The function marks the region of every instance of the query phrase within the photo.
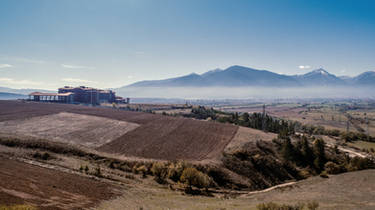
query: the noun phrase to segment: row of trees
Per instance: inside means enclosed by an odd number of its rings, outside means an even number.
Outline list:
[[[281,153],[284,159],[295,163],[300,166],[305,167],[309,167],[313,169],[319,173],[324,170],[324,166],[327,161],[327,158],[325,152],[325,142],[321,139],[316,139],[313,143],[312,147],[310,146],[308,141],[306,137],[304,137],[294,145],[291,141],[289,137],[281,139],[281,145],[280,147]]]
[[[292,121],[276,118],[266,114],[258,113],[249,114],[245,112],[246,113],[241,114],[237,112],[233,113],[222,112],[211,108],[207,108],[203,106],[193,107],[191,113],[182,115],[185,117],[189,117],[197,119],[209,119],[217,121],[223,123],[229,123],[252,128],[280,134],[281,132],[284,135],[290,135],[296,132],[306,133],[310,135],[325,135],[339,137],[347,141],[355,141],[359,140],[366,141],[375,141],[375,138],[367,135],[363,133],[347,132],[343,132],[336,129],[326,129],[322,126],[306,125],[296,121]]]
[[[336,174],[345,172],[352,171],[375,168],[375,164],[373,160],[366,158],[357,157],[351,158],[344,154],[339,152],[337,148],[332,148],[326,147],[324,140],[320,139],[313,139],[312,145],[309,144],[309,140],[304,136],[293,144],[289,137],[283,137],[273,141],[278,145],[278,147],[280,152],[284,160],[291,162],[302,168],[307,168],[318,174],[324,171],[330,174]]]

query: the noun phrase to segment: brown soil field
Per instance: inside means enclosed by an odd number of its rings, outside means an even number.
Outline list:
[[[276,138],[278,134],[270,133],[266,133],[262,131],[250,128],[244,127],[239,127],[238,131],[237,132],[231,142],[226,146],[225,151],[228,152],[235,151],[233,150],[239,149],[245,144],[251,141],[263,140],[264,141],[272,141],[272,139]]]
[[[57,141],[67,143],[78,144],[93,148],[98,147],[113,140],[138,127],[138,124],[128,122],[93,116],[68,113],[63,112],[61,113],[29,118],[22,120],[16,120],[0,122],[0,133],[11,135],[32,137]]]
[[[101,117],[138,124],[141,126],[126,133],[118,138],[97,148],[100,151],[128,156],[134,156],[147,158],[171,160],[177,159],[194,160],[199,160],[210,159],[218,157],[237,132],[238,127],[233,125],[210,122],[184,118],[164,116],[163,115],[126,111],[109,108],[91,107],[75,105],[13,101],[0,101],[0,122],[29,119],[33,117],[38,117],[57,114],[63,112]]]
[[[83,209],[95,207],[101,201],[111,199],[121,195],[120,187],[111,184],[81,176],[41,167],[13,160],[0,157],[0,204],[4,205],[25,204],[36,206],[41,209]]]
[[[148,123],[126,134],[120,138],[100,147],[99,150],[106,152],[124,153],[128,155],[139,156],[148,158],[165,159],[174,160],[172,159],[200,160],[214,158],[221,154],[226,145],[230,142],[237,130],[237,127],[218,123],[201,121],[182,118],[161,118],[158,123]]]

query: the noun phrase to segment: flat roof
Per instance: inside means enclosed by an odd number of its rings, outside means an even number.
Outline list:
[[[31,96],[67,96],[75,94],[71,92],[63,93],[46,93],[38,92],[34,92],[29,94]]]

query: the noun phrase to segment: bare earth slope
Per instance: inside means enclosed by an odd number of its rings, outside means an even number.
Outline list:
[[[110,199],[120,195],[119,187],[106,183],[88,178],[55,170],[40,167],[21,162],[0,157],[0,204],[5,205],[18,204],[22,203],[37,206],[41,209],[79,209],[93,207],[103,200]]]
[[[65,119],[58,113],[73,113],[81,115],[88,115],[105,118],[109,124],[115,127],[119,123],[116,121],[124,121],[128,123],[133,123],[130,130],[127,126],[116,128],[124,131],[124,134],[110,141],[112,133],[107,139],[102,139],[101,136],[107,132],[101,132],[95,137],[95,133],[90,133],[89,137],[93,137],[100,139],[99,143],[110,142],[96,148],[100,151],[119,154],[127,156],[133,156],[158,159],[163,159],[172,160],[176,159],[197,160],[210,159],[218,157],[233,137],[237,131],[238,127],[233,125],[182,118],[171,117],[160,115],[138,112],[132,112],[107,108],[91,107],[63,104],[38,103],[15,101],[0,101],[0,122],[5,125],[15,120],[26,120],[26,125],[38,120],[43,116],[57,116],[60,121]],[[64,123],[60,126],[50,126],[51,132],[57,129],[63,130]],[[95,145],[94,143],[83,139],[80,145]],[[140,126],[133,130],[134,124],[138,124]],[[88,123],[83,119],[77,119],[84,123]],[[59,136],[67,135],[67,131]],[[46,117],[45,119],[50,119],[50,117]]]
[[[34,117],[21,120],[15,120],[0,122],[0,133],[4,133],[19,136],[29,136],[68,143],[79,144],[93,148],[100,146],[113,140],[123,135],[127,132],[136,129],[139,125],[134,123],[93,116],[61,112],[62,113]]]

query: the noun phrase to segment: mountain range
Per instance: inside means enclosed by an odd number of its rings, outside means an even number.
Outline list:
[[[0,87],[0,92],[5,93],[3,94],[8,93],[19,95],[27,95],[32,92],[45,92],[50,93],[55,92],[55,91],[39,89],[17,89],[5,87]]]
[[[19,94],[4,92],[0,92],[0,100],[8,100],[19,99],[23,99],[27,98],[27,95]]]
[[[225,69],[217,69],[201,74],[192,73],[184,76],[161,80],[153,80],[136,82],[130,85],[119,88],[120,89],[131,87],[211,87],[215,86],[230,87],[253,86],[280,87],[290,87],[313,86],[375,86],[375,71],[371,71],[365,72],[355,77],[339,77],[326,71],[322,68],[314,70],[308,73],[300,75],[284,75],[265,70],[260,70],[236,65]]]

